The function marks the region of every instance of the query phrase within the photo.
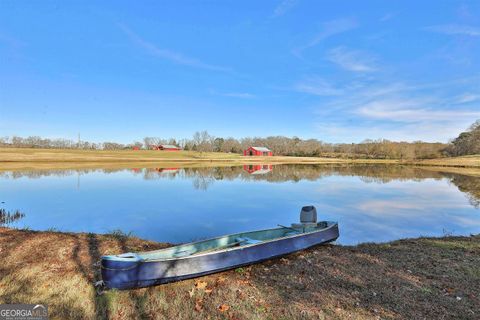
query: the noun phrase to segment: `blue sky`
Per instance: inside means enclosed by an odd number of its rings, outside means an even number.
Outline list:
[[[35,135],[76,139],[78,132],[84,140],[130,142],[148,136],[185,138],[198,130],[207,130],[215,136],[235,137],[281,135],[320,139],[329,142],[358,142],[365,139],[448,141],[480,117],[480,1],[309,1],[305,0],[245,1],[18,1],[1,0],[0,5],[0,135]]]

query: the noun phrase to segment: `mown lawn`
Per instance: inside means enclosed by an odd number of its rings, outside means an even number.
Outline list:
[[[151,250],[167,246],[118,234],[106,235],[24,231],[0,228],[0,303],[47,303],[51,319],[307,319],[478,319],[480,315],[480,236],[412,239],[383,244],[366,244],[354,247],[325,245],[253,266],[180,282],[144,289],[125,291],[110,290],[98,296],[92,284],[99,279],[98,259],[101,255],[136,250]]]

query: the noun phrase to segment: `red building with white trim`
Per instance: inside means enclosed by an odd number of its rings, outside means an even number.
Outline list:
[[[246,156],[273,156],[273,152],[267,148],[265,147],[254,147],[252,146],[243,151],[243,155]]]
[[[171,151],[180,151],[181,149],[180,147],[173,145],[152,145],[149,147],[153,150]]]

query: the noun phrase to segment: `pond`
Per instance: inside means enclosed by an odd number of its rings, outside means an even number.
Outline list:
[[[75,232],[107,233],[117,230],[143,238],[162,242],[181,243],[226,234],[285,225],[298,221],[300,208],[305,205],[315,205],[320,219],[339,221],[341,235],[337,242],[343,244],[355,244],[365,242],[383,242],[408,237],[454,235],[467,235],[480,232],[480,177],[444,172],[434,169],[389,165],[252,165],[228,167],[176,168],[166,168],[5,171],[0,172],[0,208],[22,214],[1,219],[1,223],[10,227]]]

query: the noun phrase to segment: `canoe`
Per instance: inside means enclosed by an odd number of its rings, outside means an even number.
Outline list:
[[[101,260],[101,271],[103,283],[107,288],[128,289],[144,287],[172,282],[205,275],[251,264],[277,257],[318,245],[336,240],[339,236],[338,223],[330,221],[323,221],[318,223],[294,224],[290,227],[281,227],[255,231],[232,234],[201,241],[171,247],[155,251],[103,256]]]

